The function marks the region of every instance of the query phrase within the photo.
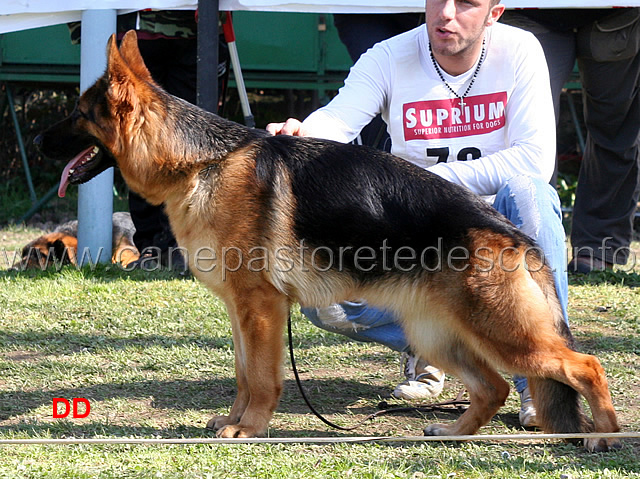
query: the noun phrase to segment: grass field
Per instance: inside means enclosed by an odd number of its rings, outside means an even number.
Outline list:
[[[95,438],[209,438],[215,435],[203,427],[212,415],[227,413],[234,397],[233,350],[230,327],[223,305],[195,280],[164,272],[124,272],[115,266],[20,273],[7,270],[15,250],[42,232],[30,228],[10,227],[0,231],[0,439]],[[456,444],[432,443],[188,445],[0,445],[0,478],[142,478],[175,477],[198,478],[238,477],[243,478],[581,478],[640,477],[640,440],[628,439],[620,451],[592,455],[559,441],[487,441]],[[624,432],[640,431],[640,265],[631,271],[571,278],[570,307],[573,330],[581,350],[598,355],[607,370],[614,402]],[[379,345],[355,343],[316,328],[296,313],[293,322],[295,350],[299,369],[310,398],[329,419],[347,426],[375,411],[382,399],[392,405],[407,405],[388,396],[401,377],[400,356]],[[269,429],[269,437],[417,436],[429,422],[454,420],[458,413],[422,413],[382,416],[349,433],[332,430],[311,415],[298,393],[286,360],[284,395]],[[513,391],[506,406],[481,432],[485,434],[518,434],[518,399]],[[87,418],[53,419],[53,398],[86,398],[92,407]],[[454,398],[461,389],[459,381],[449,378],[442,399]],[[640,258],[640,244],[633,244]]]

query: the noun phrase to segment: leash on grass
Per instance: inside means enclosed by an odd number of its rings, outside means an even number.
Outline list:
[[[312,413],[325,424],[333,428],[344,431],[351,431],[356,429],[361,426],[366,422],[380,416],[397,413],[416,412],[433,412],[435,411],[448,412],[454,411],[463,412],[465,406],[470,406],[470,401],[463,399],[464,389],[460,391],[455,399],[421,406],[411,407],[389,407],[385,401],[379,402],[378,407],[382,409],[371,414],[352,426],[342,426],[334,423],[320,414],[311,403],[306,394],[302,385],[297,368],[294,355],[291,314],[289,312],[288,319],[288,336],[290,359],[292,368],[299,391],[304,401]]]

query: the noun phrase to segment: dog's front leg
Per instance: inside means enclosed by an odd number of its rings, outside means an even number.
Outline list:
[[[235,363],[235,373],[237,385],[237,395],[229,414],[225,416],[215,416],[207,423],[207,428],[219,431],[226,426],[231,425],[236,425],[240,420],[249,402],[249,391],[247,383],[247,379],[243,365],[244,363],[243,342],[239,340],[240,336],[238,329],[238,321],[235,313],[228,308],[232,326],[232,333],[234,345]]]
[[[251,437],[264,435],[273,413],[277,406],[282,389],[282,370],[283,332],[289,308],[288,298],[280,293],[270,284],[265,282],[251,287],[234,287],[233,295],[226,301],[231,319],[235,351],[238,394],[229,416],[220,416],[212,418],[206,426],[216,430],[219,437]]]

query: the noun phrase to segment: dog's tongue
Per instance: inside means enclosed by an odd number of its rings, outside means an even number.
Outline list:
[[[77,165],[93,148],[92,146],[84,150],[71,160],[65,167],[61,176],[60,182],[58,190],[58,196],[62,198],[66,195],[66,190],[69,184],[69,171]]]

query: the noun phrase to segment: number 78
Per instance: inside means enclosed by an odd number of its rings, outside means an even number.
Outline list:
[[[426,153],[427,157],[438,157],[437,163],[446,162],[449,156],[450,151],[449,147],[439,147],[437,148],[427,148]],[[478,148],[474,147],[467,147],[460,150],[457,155],[457,160],[462,161],[471,160],[479,158],[482,156],[481,152]]]

